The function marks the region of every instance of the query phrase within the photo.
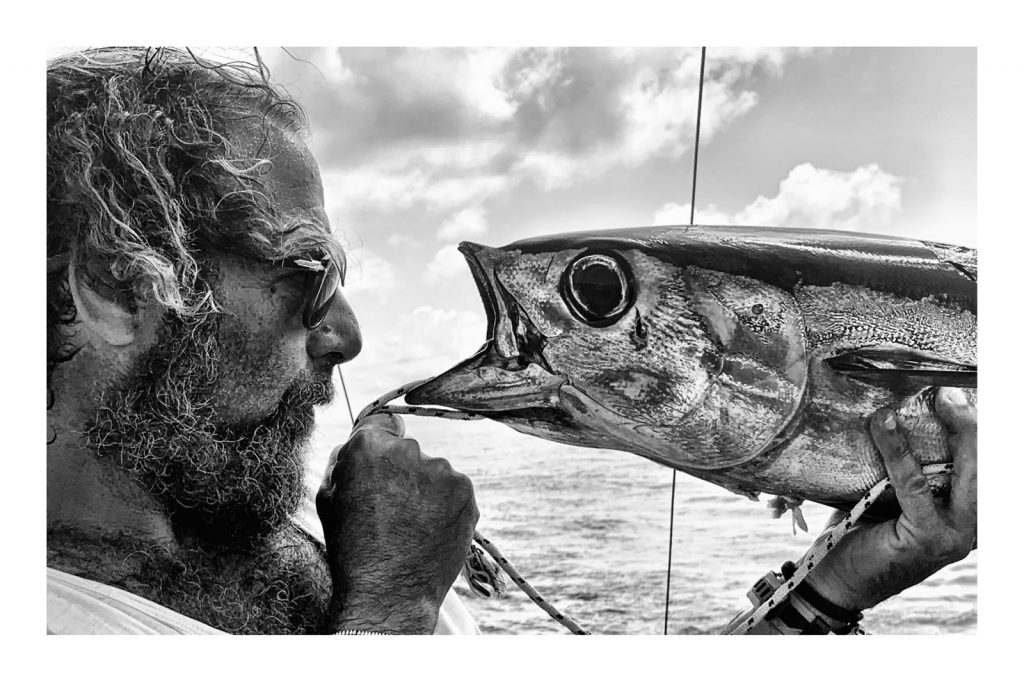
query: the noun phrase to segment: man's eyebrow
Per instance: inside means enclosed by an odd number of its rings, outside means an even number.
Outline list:
[[[328,257],[335,261],[340,266],[347,265],[347,257],[345,251],[339,243],[333,239],[319,242],[297,244],[295,248],[288,250],[282,258],[294,261],[304,260],[319,263],[323,258]]]
[[[333,259],[344,261],[345,257],[344,249],[337,236],[332,230],[317,217],[304,215],[294,217],[286,222],[278,232],[280,253],[282,258],[306,258],[318,260],[326,255],[330,255]]]
[[[281,255],[281,260],[286,260],[295,265],[313,271],[319,271],[323,266],[321,261],[326,257],[333,261],[340,271],[341,281],[343,286],[347,271],[347,256],[341,244],[332,232],[315,232],[316,238],[309,238],[309,230],[303,235],[299,229],[292,233],[297,237],[291,243],[286,245],[285,253]]]

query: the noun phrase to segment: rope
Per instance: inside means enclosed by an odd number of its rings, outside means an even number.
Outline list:
[[[372,402],[360,412],[353,423],[354,425],[371,414],[378,413],[400,414],[446,418],[457,420],[480,420],[486,417],[449,409],[411,406],[392,406],[387,404],[404,395],[416,387],[427,382],[433,378],[428,379],[411,382],[386,393]]]
[[[696,188],[701,117],[702,113],[702,98],[704,79],[706,52],[706,47],[702,45],[698,93],[698,100],[694,146],[690,214],[689,225],[694,226]],[[670,514],[669,537],[664,622],[664,635],[668,634],[671,585],[671,573],[674,530],[674,510],[676,493],[677,471],[673,468],[670,504]]]
[[[746,634],[765,618],[772,608],[784,601],[788,596],[855,525],[867,509],[886,491],[892,487],[888,478],[883,478],[870,489],[858,502],[845,520],[823,532],[814,543],[801,560],[796,572],[763,603],[743,621],[724,633],[733,634]],[[924,474],[951,473],[954,467],[952,463],[925,465],[923,469]]]
[[[474,541],[496,561],[498,565],[528,597],[552,618],[578,636],[591,634],[572,618],[564,614],[539,594],[498,549],[494,544],[477,531],[474,531]],[[428,379],[408,383],[379,397],[362,410],[353,422],[353,428],[363,419],[373,414],[379,413],[400,414],[444,418],[454,420],[479,420],[485,417],[449,409],[408,406],[393,406],[388,403],[404,395],[414,388],[432,379]],[[346,402],[349,396],[345,391]],[[338,370],[340,376],[341,370],[339,365]],[[349,411],[351,415],[351,405]]]
[[[505,571],[527,596],[551,617],[575,634],[580,635],[589,635],[590,632],[582,628],[576,621],[560,612],[557,608],[543,599],[540,595],[520,574],[492,543],[476,531],[473,539],[497,561],[498,565]]]

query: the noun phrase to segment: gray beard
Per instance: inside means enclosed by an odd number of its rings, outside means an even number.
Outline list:
[[[108,393],[86,433],[86,443],[99,459],[109,461],[135,478],[164,505],[180,547],[173,552],[125,537],[85,538],[64,533],[50,538],[50,564],[75,566],[77,572],[123,588],[229,633],[314,633],[321,630],[330,597],[330,578],[323,546],[289,522],[305,493],[305,448],[314,426],[313,406],[330,402],[334,393],[330,381],[297,381],[288,387],[272,416],[249,423],[219,423],[212,400],[229,344],[220,344],[217,315],[194,321],[170,318],[151,351],[139,359],[125,380]],[[244,358],[230,358],[245,366]]]
[[[173,550],[127,537],[98,537],[65,527],[48,529],[47,565],[51,567],[117,587],[162,605],[176,612],[230,634],[315,634],[325,632],[331,595],[331,581],[323,545],[295,526],[288,526],[262,543],[244,548],[187,547]]]
[[[298,381],[289,386],[272,416],[252,423],[220,423],[212,403],[223,361],[224,349],[218,341],[219,315],[213,314],[195,321],[169,318],[152,350],[139,359],[125,380],[107,394],[93,422],[87,428],[86,443],[98,458],[114,461],[118,467],[132,475],[164,505],[177,534],[217,546],[256,543],[286,525],[305,494],[304,478],[306,445],[314,427],[314,405],[330,403],[334,393],[330,381]]]

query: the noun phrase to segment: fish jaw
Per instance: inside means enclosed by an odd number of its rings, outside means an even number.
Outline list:
[[[559,390],[565,382],[564,378],[554,375],[535,363],[519,363],[518,357],[508,358],[497,352],[495,345],[489,341],[476,355],[410,391],[406,396],[406,402],[411,405],[436,405],[474,413],[482,413],[494,417],[501,413],[535,407],[553,408],[559,404]]]
[[[482,348],[472,357],[412,390],[406,396],[406,402],[413,405],[430,404],[494,416],[500,413],[540,407],[553,408],[559,404],[559,389],[566,382],[564,378],[552,372],[543,357],[544,337],[497,277],[495,266],[508,256],[504,251],[464,241],[459,247],[468,262],[486,311],[489,338]]]

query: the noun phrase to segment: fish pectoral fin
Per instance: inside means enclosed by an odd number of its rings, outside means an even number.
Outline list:
[[[925,351],[894,345],[877,345],[857,349],[824,360],[834,371],[858,380],[884,386],[897,385],[922,388],[932,386],[945,386],[969,388],[977,387],[977,365],[960,363]]]

